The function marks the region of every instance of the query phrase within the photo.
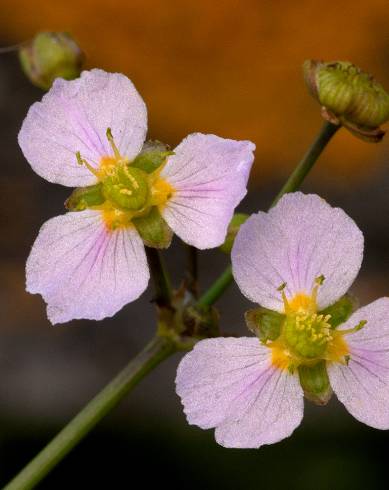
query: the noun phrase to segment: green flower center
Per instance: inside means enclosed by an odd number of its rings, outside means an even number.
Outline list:
[[[328,322],[330,315],[299,313],[286,316],[283,332],[285,343],[290,350],[299,356],[306,358],[317,358],[322,356],[325,352],[328,344],[333,338],[331,334],[331,326]]]
[[[113,205],[124,210],[138,211],[145,207],[149,196],[149,185],[147,173],[140,169],[134,168],[127,164],[123,164],[115,167],[113,172],[103,180],[103,194]]]
[[[88,207],[101,210],[103,217],[108,229],[112,230],[122,227],[128,227],[133,225],[133,220],[149,216],[154,216],[153,224],[161,222],[159,216],[163,208],[172,197],[175,190],[169,183],[159,176],[167,158],[173,152],[158,149],[141,152],[131,163],[127,158],[122,156],[115,144],[109,127],[106,134],[114,155],[101,157],[98,168],[93,167],[81,156],[80,151],[76,153],[78,163],[86,167],[98,180],[98,184],[85,188],[77,189],[67,201],[67,206],[72,210],[82,210]]]
[[[349,349],[344,337],[361,329],[366,324],[364,320],[354,327],[346,330],[335,330],[339,322],[339,314],[346,315],[345,320],[351,313],[348,308],[345,309],[344,301],[341,300],[326,311],[318,312],[317,303],[317,293],[324,280],[324,276],[319,276],[315,281],[311,294],[298,293],[291,300],[287,299],[284,290],[286,283],[279,287],[284,303],[284,315],[279,314],[276,320],[278,324],[278,336],[273,340],[269,337],[265,342],[272,351],[272,364],[279,368],[293,371],[301,366],[311,367],[322,361],[346,363],[349,356]]]

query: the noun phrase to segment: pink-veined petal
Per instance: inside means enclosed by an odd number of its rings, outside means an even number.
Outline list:
[[[189,423],[205,429],[216,427],[215,435],[217,442],[225,447],[248,448],[256,448],[279,441],[289,436],[300,423],[303,415],[303,393],[297,377],[274,367],[271,363],[271,351],[260,344],[257,338],[217,338],[200,341],[189,354],[184,357],[178,368],[176,382],[177,393],[181,398],[186,416]]]
[[[92,166],[97,167],[102,157],[112,155],[113,153],[106,136],[106,128],[111,128],[115,142],[122,155],[131,159],[139,153],[145,139],[147,128],[147,114],[146,107],[141,97],[130,80],[122,74],[110,73],[97,69],[82,72],[81,78],[71,81],[57,79],[50,90],[41,101],[32,105],[24,121],[19,134],[19,144],[26,158],[36,173],[49,181],[68,186],[79,186],[90,185],[96,182],[96,177],[83,166],[78,165],[76,157],[77,150]]]
[[[148,285],[149,273],[143,242],[134,228],[120,228],[114,231],[108,231],[99,211],[87,210],[82,212],[69,213],[51,219],[43,225],[33,246],[26,265],[27,289],[30,293],[40,293],[47,304],[48,317],[53,324],[66,322],[75,319],[91,319],[98,320],[112,316],[126,304],[138,298]]]
[[[198,133],[190,135],[183,140],[175,150],[175,155],[171,156],[161,173],[161,177],[168,181],[175,190],[173,196],[168,202],[163,211],[163,216],[171,228],[183,241],[200,249],[205,249],[219,246],[224,242],[228,225],[231,219],[235,208],[246,194],[247,181],[254,158],[253,153],[255,145],[248,141],[237,141],[218,137],[214,135],[206,135]]]
[[[284,196],[275,207],[267,213],[261,212],[250,217],[241,227],[235,241],[231,255],[234,277],[243,294],[253,301],[267,308],[281,312],[285,309],[278,289],[284,282],[286,296],[291,300],[298,292],[310,295],[315,284],[315,279],[322,275],[325,279],[318,291],[317,301],[319,310],[333,303],[348,291],[360,268],[363,255],[363,235],[353,220],[341,208],[334,208],[317,195],[304,195],[301,191]]]
[[[380,429],[389,429],[389,298],[382,298],[356,311],[344,325],[339,330],[353,328],[363,320],[367,321],[366,325],[356,333],[348,334],[345,338],[350,350],[350,359],[347,365],[332,363],[328,365],[328,370],[331,386],[339,399],[356,419],[370,426]]]

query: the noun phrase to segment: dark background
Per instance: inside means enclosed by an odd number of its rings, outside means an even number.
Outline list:
[[[378,0],[363,3],[348,1],[227,1],[223,2],[87,1],[30,2],[4,0],[0,2],[0,39],[2,47],[26,40],[38,30],[53,29],[72,31],[87,54],[88,65],[126,73],[135,83],[149,107],[150,135],[174,146],[187,134],[195,131],[210,132],[226,137],[251,139],[258,145],[249,194],[239,209],[249,212],[265,209],[322,124],[318,107],[306,92],[301,75],[301,64],[305,58],[349,59],[371,72],[389,88],[389,2]],[[24,291],[24,263],[41,224],[49,218],[64,212],[63,203],[70,190],[44,181],[31,170],[17,146],[17,133],[29,106],[43,95],[24,78],[14,54],[1,54],[0,59],[0,232],[0,484],[5,484],[95,393],[101,389],[154,334],[154,317],[150,288],[138,301],[125,307],[116,317],[102,322],[78,321],[54,328],[47,322],[43,300]],[[164,484],[168,487],[241,489],[379,489],[388,487],[387,468],[389,435],[356,422],[335,399],[325,408],[307,405],[304,421],[289,440],[257,450],[227,450],[216,445],[212,433],[187,425],[173,385],[178,355],[162,364],[81,444],[60,464],[38,488],[129,488]],[[366,236],[366,251],[362,270],[353,288],[363,305],[389,292],[389,137],[377,146],[359,141],[342,129],[304,185],[304,191],[317,192],[333,204],[343,207],[356,221]],[[243,313],[250,305],[234,285],[219,303],[223,332],[245,335]],[[203,287],[211,283],[228,261],[218,250],[201,253],[200,268]],[[178,239],[166,255],[177,285],[181,279],[186,261]]]

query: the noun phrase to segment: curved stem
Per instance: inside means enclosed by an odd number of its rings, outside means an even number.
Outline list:
[[[271,208],[275,205],[284,194],[295,191],[298,189],[305,178],[332,137],[340,127],[326,121],[322,127],[319,133],[307,152],[292,173],[272,203]],[[197,305],[201,307],[208,307],[215,303],[223,294],[233,281],[232,269],[229,265],[210,287],[200,298]]]
[[[163,360],[176,351],[174,345],[169,339],[162,337],[156,337],[94,398],[89,402],[81,412],[63,428],[53,440],[2,490],[28,490],[33,488],[89,433],[106,414],[110,412],[137,383]]]
[[[328,143],[340,127],[339,125],[335,125],[327,121],[323,125],[318,135],[300,162],[294,170],[280,191],[271,204],[271,208],[279,201],[284,194],[295,191],[298,189]]]
[[[233,280],[232,271],[232,267],[228,266],[220,276],[216,280],[213,284],[201,297],[197,302],[197,306],[201,308],[210,306],[215,303],[229,286]]]

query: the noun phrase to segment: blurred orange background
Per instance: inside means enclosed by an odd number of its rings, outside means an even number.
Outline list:
[[[24,42],[40,30],[69,31],[87,54],[87,66],[125,73],[133,80],[148,106],[150,136],[175,146],[186,134],[196,131],[237,139],[250,139],[258,145],[249,194],[239,209],[250,213],[267,207],[322,125],[319,105],[310,97],[304,85],[301,65],[306,58],[349,60],[371,73],[389,90],[389,0],[319,0],[313,1],[259,0],[191,1],[123,0],[0,0],[0,46]],[[63,203],[70,189],[47,183],[32,171],[17,145],[17,133],[30,105],[42,97],[42,91],[32,86],[21,72],[15,53],[0,54],[0,138],[2,143],[0,183],[0,265],[2,284],[0,293],[0,487],[48,441],[95,393],[103,387],[154,334],[155,324],[151,287],[138,301],[127,306],[113,318],[102,322],[78,321],[56,328],[49,326],[42,297],[26,294],[24,267],[31,246],[43,221],[64,212]],[[131,476],[169,487],[235,490],[256,488],[302,490],[360,490],[387,488],[386,462],[388,435],[356,423],[336,401],[323,408],[307,405],[307,417],[294,436],[280,444],[253,451],[228,451],[216,446],[212,433],[188,426],[173,387],[178,357],[164,363],[57,469],[40,488],[128,488]],[[351,215],[366,235],[366,253],[361,273],[353,289],[363,304],[388,293],[389,249],[389,134],[380,144],[367,144],[341,129],[335,137],[304,184],[304,191],[316,192]],[[253,306],[233,286],[219,303],[223,333],[247,335],[242,312]],[[200,278],[207,286],[223,269],[229,259],[215,250],[200,254]],[[166,255],[176,285],[182,277],[186,257],[177,239]],[[115,476],[129,479],[127,487],[115,481]]]
[[[319,108],[307,93],[301,76],[301,63],[308,58],[350,60],[375,76],[385,86],[389,88],[388,54],[389,50],[389,4],[387,0],[371,0],[367,2],[318,0],[314,1],[228,0],[217,2],[203,1],[107,0],[1,0],[0,27],[3,37],[14,43],[26,40],[39,30],[67,30],[74,35],[88,56],[88,65],[125,73],[133,80],[148,105],[151,136],[175,145],[184,135],[194,131],[211,132],[225,137],[251,139],[257,144],[257,159],[253,174],[259,179],[286,175],[303,152],[320,125]],[[352,177],[366,178],[373,173],[382,154],[388,154],[389,139],[379,145],[366,145],[343,131],[338,135],[315,172],[316,176],[342,185]]]

